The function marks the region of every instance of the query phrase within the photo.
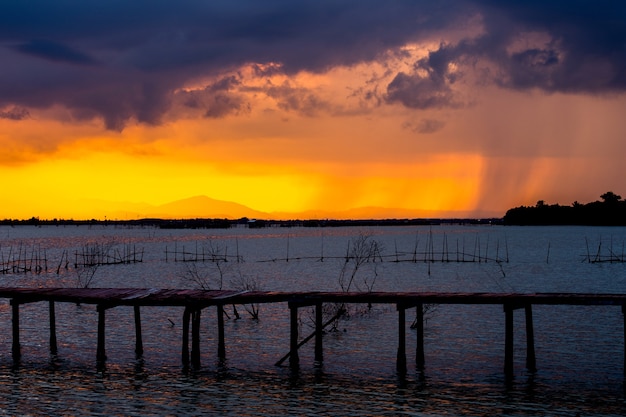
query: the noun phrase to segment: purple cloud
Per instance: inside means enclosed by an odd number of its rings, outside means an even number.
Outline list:
[[[444,35],[470,16],[479,16],[484,29],[478,36],[446,43],[415,64],[415,71],[397,74],[386,90],[386,100],[416,109],[462,105],[453,88],[463,74],[450,73],[449,64],[458,64],[470,70],[475,62],[486,62],[498,69],[489,75],[489,81],[505,88],[584,93],[624,92],[626,88],[626,5],[610,0],[570,2],[471,0],[444,1],[359,0],[337,2],[330,0],[303,1],[271,0],[260,2],[254,0],[205,2],[186,0],[177,2],[138,0],[132,2],[117,0],[97,3],[74,0],[32,0],[27,2],[0,2],[0,60],[3,64],[0,80],[0,108],[46,108],[56,104],[67,107],[77,119],[101,117],[108,129],[120,130],[131,120],[158,125],[175,100],[176,92],[191,81],[230,72],[244,64],[280,63],[280,70],[290,75],[301,71],[322,72],[339,65],[346,66],[379,59],[392,49]],[[204,91],[213,99],[196,100],[208,117],[221,117],[246,106],[231,90]],[[542,45],[530,45],[511,52],[510,45],[521,35],[532,32],[544,33],[551,41]],[[283,102],[290,108],[304,105],[309,113],[316,104],[310,96],[305,103]]]
[[[23,120],[29,118],[30,114],[28,110],[24,108],[20,107],[14,107],[4,111],[0,111],[0,119]]]

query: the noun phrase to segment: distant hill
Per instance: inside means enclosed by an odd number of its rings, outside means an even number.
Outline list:
[[[62,213],[55,213],[50,218],[86,220],[94,219],[101,220],[174,219],[225,219],[234,220],[243,218],[273,220],[318,220],[331,219],[340,220],[363,219],[431,219],[446,218],[450,219],[489,218],[500,218],[500,214],[451,211],[445,212],[428,210],[378,207],[363,207],[337,211],[311,210],[300,212],[263,212],[235,202],[220,200],[201,195],[175,201],[160,205],[130,202],[116,202],[94,199],[80,199],[69,203]],[[87,218],[83,213],[89,213]]]
[[[311,210],[300,212],[262,212],[237,203],[213,199],[206,196],[196,196],[155,207],[149,214],[142,217],[159,218],[221,218],[236,219],[245,217],[249,218],[275,220],[280,219],[338,219],[345,220],[350,219],[421,218],[434,218],[442,216],[440,212],[423,210],[415,210],[396,208],[370,207],[363,207],[346,210],[336,211]],[[457,213],[461,216],[454,217],[467,217],[467,213]]]
[[[221,218],[236,219],[245,217],[252,218],[263,218],[269,215],[263,212],[252,209],[244,205],[232,202],[213,199],[206,196],[196,196],[185,199],[176,201],[155,207],[153,211],[142,217],[161,218]]]

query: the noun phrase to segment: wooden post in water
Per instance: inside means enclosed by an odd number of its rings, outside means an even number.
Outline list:
[[[12,343],[12,357],[14,362],[19,362],[21,355],[20,343],[19,314],[19,301],[13,298],[10,303],[12,306]]]
[[[50,352],[52,355],[56,355],[58,351],[57,346],[56,328],[55,309],[55,305],[54,301],[49,301],[49,316],[50,336],[49,340],[50,346]]]
[[[424,319],[423,304],[419,303],[416,307],[416,311],[415,326],[417,338],[416,347],[416,369],[421,372],[424,371],[425,366],[424,343]]]
[[[525,306],[526,332],[527,353],[526,360],[526,366],[528,371],[534,373],[537,371],[536,366],[536,360],[534,342],[534,330],[533,326],[532,305],[527,303]]]
[[[225,360],[226,356],[225,345],[224,320],[224,310],[222,304],[218,304],[217,307],[218,332],[218,359],[221,361]]]
[[[407,370],[406,355],[406,338],[405,329],[406,325],[405,308],[403,305],[397,304],[398,316],[398,339],[397,362],[397,373],[402,376],[406,375]]]
[[[289,361],[291,369],[297,369],[299,366],[298,339],[298,306],[294,303],[289,303],[290,313],[290,352]]]
[[[138,357],[143,356],[143,346],[142,335],[141,322],[140,309],[139,305],[135,305],[134,308],[135,332],[136,330],[136,344],[135,352]]]
[[[105,314],[106,308],[102,305],[97,305],[98,316],[98,320],[97,343],[97,353],[96,358],[98,362],[102,362],[106,361],[105,344]]]
[[[191,310],[189,307],[185,307],[183,315],[182,341],[182,362],[184,367],[189,367],[189,326]]]
[[[624,369],[624,377],[626,377],[626,304],[622,304],[622,311],[624,324],[623,328],[624,336],[624,365],[623,363]]]
[[[513,341],[514,337],[513,324],[513,306],[509,304],[504,304],[503,307],[505,314],[505,356],[504,371],[506,377],[512,377],[514,373],[513,356]]]
[[[315,363],[321,365],[323,361],[323,302],[317,302],[315,308],[315,314],[316,312],[315,321]]]
[[[195,309],[192,313],[192,339],[191,360],[192,366],[196,368],[200,368],[200,325],[201,309]]]

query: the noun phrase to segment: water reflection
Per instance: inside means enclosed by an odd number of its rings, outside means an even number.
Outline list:
[[[171,369],[152,368],[140,359],[133,367],[109,366],[103,373],[58,362],[53,367],[32,365],[15,369],[1,368],[0,407],[8,414],[58,414],[62,412],[83,415],[100,413],[134,415],[221,413],[225,415],[304,415],[368,415],[433,414],[490,416],[495,415],[555,415],[559,416],[590,415],[624,415],[626,408],[616,395],[617,387],[587,390],[575,385],[567,385],[557,389],[534,376],[505,387],[503,378],[479,382],[453,383],[414,376],[398,381],[382,378],[371,379],[366,376],[328,373],[319,368],[311,371],[282,369],[272,372],[251,372],[239,369],[204,369],[187,373],[178,373]]]

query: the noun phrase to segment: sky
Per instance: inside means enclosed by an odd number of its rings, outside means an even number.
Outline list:
[[[132,0],[87,1],[67,0],[7,0],[0,2],[0,176],[2,183],[0,218],[132,218],[146,214],[155,207],[196,196],[239,203],[259,211],[285,217],[302,212],[327,216],[357,208],[385,208],[375,212],[377,217],[391,217],[400,211],[411,217],[503,216],[507,209],[540,201],[566,205],[596,201],[607,190],[626,196],[624,183],[626,142],[626,3],[618,0],[569,1],[509,0],[374,0],[228,0]],[[359,216],[375,215],[363,209]]]

